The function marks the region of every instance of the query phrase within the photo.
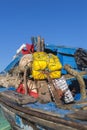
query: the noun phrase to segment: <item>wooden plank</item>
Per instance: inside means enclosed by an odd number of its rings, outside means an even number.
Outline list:
[[[19,104],[23,104],[21,105],[29,103],[33,103],[37,101],[38,100],[28,95],[21,94],[14,91],[10,91],[8,90],[3,92],[2,93],[1,91],[0,96],[2,96],[6,98],[10,99],[10,101],[13,101],[18,103]]]
[[[28,122],[30,122],[30,121],[35,123],[36,124],[40,125],[46,128],[46,127],[49,128],[56,130],[60,129],[61,130],[67,130],[65,129],[70,130],[78,130],[74,128],[72,128],[70,127],[62,124],[53,122],[48,120],[46,120],[33,116],[26,114],[22,114],[22,112],[15,110],[12,108],[5,105],[5,107],[3,107],[4,111],[7,112],[6,108],[7,109],[9,110],[8,113],[9,114],[11,110],[14,114],[15,113],[20,116],[20,117]]]
[[[62,106],[62,101],[59,99],[57,91],[53,83],[52,84],[52,80],[49,75],[47,71],[47,77],[49,89],[51,92],[51,96],[53,97],[54,101],[57,106]]]
[[[50,122],[55,122],[55,123],[67,126],[69,126],[69,127],[78,129],[81,128],[80,130],[84,130],[82,129],[87,130],[87,123],[85,124],[84,125],[81,121],[79,125],[79,122],[75,122],[74,120],[66,120],[62,118],[57,117],[57,116],[55,113],[53,117],[53,115],[51,116],[52,115],[48,112],[42,111],[43,112],[39,111],[41,112],[37,111],[36,110],[36,109],[25,108],[24,106],[24,108],[20,106],[18,106],[18,105],[13,103],[13,104],[5,99],[4,100],[1,96],[0,101],[0,102],[6,105],[7,106],[12,108],[13,109],[21,112],[30,116],[34,116],[41,119],[46,120]]]
[[[77,119],[85,121],[87,121],[87,110],[80,110],[71,114],[68,114],[66,117]]]
[[[42,37],[38,36],[37,48],[37,50],[35,51],[40,52],[41,50],[41,38]]]
[[[27,125],[29,125],[30,126],[33,127],[34,130],[38,130],[30,121],[26,121],[25,119],[22,118],[22,122],[20,123],[20,121],[19,121],[19,125],[18,122],[17,123],[15,118],[16,117],[16,114],[19,115],[18,113],[20,113],[19,110],[17,114],[17,111],[15,111],[15,113],[14,113],[14,109],[11,108],[7,106],[4,106],[2,105],[2,108],[5,116],[8,120],[11,125],[12,128],[13,128],[13,130],[20,130],[20,127],[23,127],[23,124],[25,124],[26,125],[26,122],[27,122]],[[24,130],[24,127],[23,130]],[[19,126],[21,126],[19,127]],[[21,113],[22,114],[22,113]],[[22,123],[23,122],[23,123]],[[18,125],[17,124],[18,124]],[[22,129],[22,128],[21,129]]]
[[[42,38],[41,41],[41,51],[44,52],[45,46],[44,42],[44,38]]]
[[[1,107],[0,108],[0,130],[11,130],[10,124],[9,123],[4,116],[2,112]]]

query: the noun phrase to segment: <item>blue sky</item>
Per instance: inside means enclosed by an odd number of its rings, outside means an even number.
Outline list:
[[[44,37],[46,43],[52,44],[63,45],[71,47],[78,47],[87,48],[87,0],[0,0],[0,71],[2,70],[11,62],[13,55],[15,55],[17,49],[24,43],[31,43],[31,36],[36,36],[41,35],[39,36]]]

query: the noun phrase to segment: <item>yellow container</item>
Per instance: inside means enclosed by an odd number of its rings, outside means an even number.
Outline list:
[[[49,57],[48,57],[47,53],[43,52],[35,52],[33,55],[32,69],[35,70],[45,70],[49,61]]]
[[[48,67],[49,71],[56,71],[62,69],[62,64],[60,62],[59,58],[56,56],[52,54],[49,54],[49,60]]]
[[[42,60],[38,61],[40,60],[36,61],[38,60],[34,60],[32,64],[32,68],[35,70],[45,70],[47,66],[47,62],[45,61],[40,61]]]
[[[41,71],[37,71],[33,70],[32,73],[33,78],[36,79],[46,79],[48,76],[48,75],[45,74]],[[53,79],[56,78],[60,78],[61,76],[61,71],[52,71],[54,72],[49,72],[49,76],[49,77]]]
[[[44,73],[43,72],[43,71],[48,70],[50,78],[60,78],[61,76],[61,71],[60,71],[62,67],[62,65],[59,60],[58,57],[52,54],[48,54],[44,52],[35,52],[33,55],[32,71],[32,75],[34,79],[46,79],[47,77],[48,76]]]
[[[47,53],[43,52],[36,52],[34,53],[33,54],[33,60],[38,60],[41,61],[39,60],[44,61],[48,61],[49,59]]]
[[[32,70],[32,75],[34,79],[46,79],[47,78],[46,74],[42,73],[42,71],[38,71]]]
[[[52,71],[54,72],[50,72],[50,76],[49,74],[50,78],[54,79],[55,78],[60,78],[61,76],[61,71]]]

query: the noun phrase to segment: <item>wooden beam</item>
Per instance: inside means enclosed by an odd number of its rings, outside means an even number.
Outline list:
[[[21,94],[14,91],[9,90],[11,91],[8,90],[4,92],[2,92],[0,93],[0,97],[3,97],[13,102],[23,105],[29,103],[33,103],[37,101],[38,100],[28,95]]]
[[[1,97],[0,100],[0,102],[7,106],[12,108],[13,109],[21,112],[26,114],[30,116],[34,116],[38,118],[40,118],[44,120],[51,121],[49,122],[54,122],[58,124],[60,124],[71,127],[72,128],[79,129],[80,127],[80,130],[84,130],[82,129],[87,130],[87,124],[84,124],[80,122],[79,124],[79,122],[75,122],[75,121],[68,119],[70,120],[66,120],[57,116],[57,114],[52,114],[49,112],[41,111],[40,109],[40,111],[36,109],[23,107],[16,104],[12,103],[9,101]]]
[[[37,117],[36,118],[33,114],[33,116],[23,113],[8,106],[4,105],[3,106],[5,107],[2,107],[5,113],[9,112],[7,113],[10,114],[11,113],[12,115],[12,112],[16,114],[22,118],[23,121],[23,119],[26,120],[28,122],[32,122],[36,124],[37,125],[41,125],[42,127],[49,128],[56,130],[59,130],[57,129],[62,130],[66,130],[64,129],[71,130],[78,130],[69,126],[67,126],[63,124],[57,123],[47,120]]]

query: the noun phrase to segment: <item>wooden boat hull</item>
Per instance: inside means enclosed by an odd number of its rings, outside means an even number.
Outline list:
[[[1,108],[0,106],[0,130],[11,130],[11,128],[9,123],[3,114],[3,110],[2,112]]]
[[[85,116],[83,116],[87,114],[87,111],[85,110],[79,110],[80,114],[82,113],[82,115],[78,118],[74,117],[73,115],[77,114],[77,112],[75,112],[75,110],[70,113],[63,116],[60,114],[54,112],[50,112],[39,109],[39,111],[37,108],[33,108],[26,105],[21,105],[8,98],[6,98],[3,96],[1,96],[0,99],[1,107],[4,112],[4,114],[7,119],[10,123],[13,128],[19,130],[23,129],[24,130],[26,128],[28,130],[30,126],[34,130],[44,128],[45,130],[49,129],[50,130],[55,130],[59,129],[63,130],[67,129],[68,130],[79,130],[77,129],[83,130],[87,130],[87,117]]]

